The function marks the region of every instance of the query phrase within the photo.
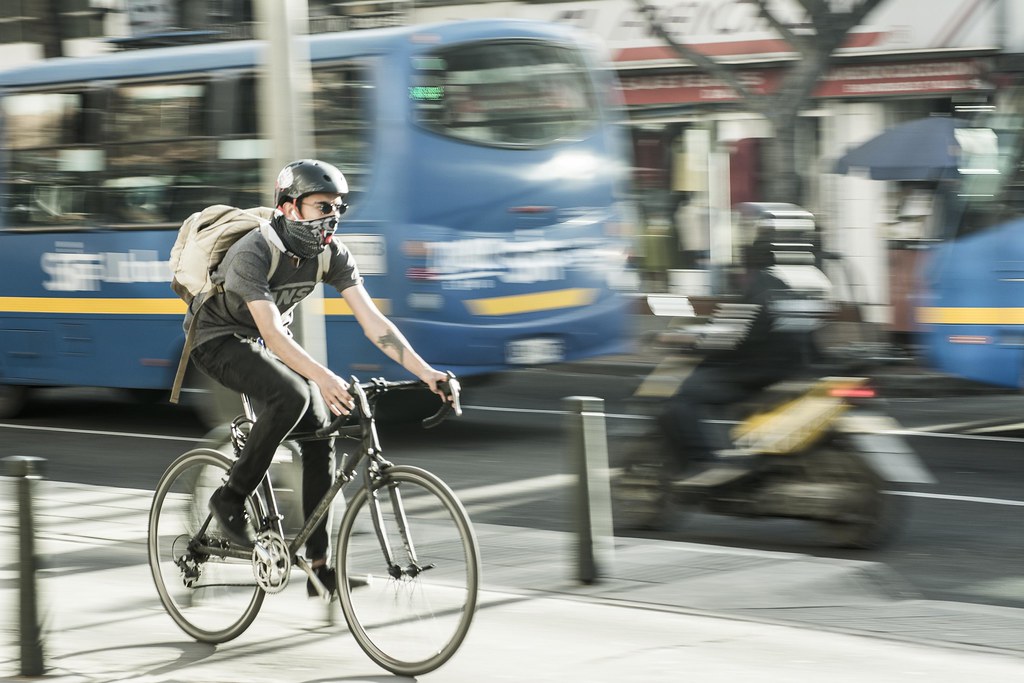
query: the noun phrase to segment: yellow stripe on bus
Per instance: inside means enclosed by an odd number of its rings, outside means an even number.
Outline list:
[[[982,325],[1024,325],[1024,308],[1016,307],[919,307],[916,313],[918,321],[925,324]]]
[[[173,314],[184,315],[186,306],[182,300],[175,298],[85,298],[17,297],[0,297],[0,312],[71,314],[107,314],[111,315],[126,314]]]
[[[533,312],[583,306],[590,304],[596,299],[597,289],[573,288],[539,293],[466,300],[465,304],[472,314],[484,316],[495,316]]]
[[[352,316],[353,312],[345,300],[340,298],[325,298],[323,302],[324,315],[347,316]],[[373,299],[374,303],[381,312],[386,315],[390,314],[390,300],[384,299]]]
[[[176,298],[68,298],[42,297],[0,297],[0,313],[88,314],[103,315],[148,315],[166,314],[185,315],[185,302]],[[325,315],[351,316],[352,312],[347,303],[341,298],[323,299],[323,308]],[[390,313],[390,300],[374,299],[375,303],[384,314]]]

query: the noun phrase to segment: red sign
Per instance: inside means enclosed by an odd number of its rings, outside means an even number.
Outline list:
[[[834,67],[815,89],[814,95],[821,98],[919,94],[924,93],[941,93],[982,89],[986,85],[981,78],[978,64],[971,60],[939,61]]]
[[[985,88],[978,64],[972,60],[932,61],[834,67],[819,83],[814,92],[814,97],[827,98],[933,94],[979,90]],[[718,78],[702,72],[654,73],[620,76],[620,84],[626,104],[632,106],[726,102],[736,101],[738,97],[730,86]],[[779,68],[756,68],[736,71],[737,77],[751,92],[762,94],[775,92],[784,74]]]

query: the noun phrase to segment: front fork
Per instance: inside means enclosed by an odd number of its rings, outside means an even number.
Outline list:
[[[422,566],[419,562],[405,511],[402,494],[399,483],[391,479],[387,474],[391,464],[384,461],[384,465],[375,472],[367,471],[368,491],[367,502],[374,527],[387,567],[388,574],[394,579],[400,579],[404,577],[414,578],[424,571],[433,567],[433,565]],[[399,534],[409,563],[403,567],[396,560],[391,544],[389,531],[386,527],[383,516],[381,496],[382,491],[388,496]]]

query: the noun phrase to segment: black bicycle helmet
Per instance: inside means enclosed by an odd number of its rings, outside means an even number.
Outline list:
[[[304,159],[289,163],[280,171],[275,184],[275,206],[280,207],[284,202],[301,200],[304,196],[315,193],[327,193],[345,196],[349,191],[348,183],[341,171],[332,165],[322,161],[310,159]]]

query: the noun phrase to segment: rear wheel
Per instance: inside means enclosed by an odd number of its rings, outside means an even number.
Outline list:
[[[892,540],[902,528],[907,512],[907,502],[901,497],[885,493],[885,481],[872,470],[856,453],[837,448],[827,448],[812,453],[816,478],[824,478],[829,482],[843,485],[849,492],[850,505],[835,520],[825,521],[820,524],[824,534],[831,544],[839,547],[857,549],[868,549],[883,546]]]
[[[417,676],[437,669],[457,651],[468,631],[476,609],[481,567],[477,541],[466,511],[450,489],[437,477],[421,469],[405,466],[390,466],[371,495],[365,487],[359,488],[349,501],[338,532],[339,592],[341,606],[353,637],[366,654],[379,665],[397,675]],[[391,565],[386,561],[383,546],[393,555]]]
[[[170,616],[181,629],[200,642],[224,643],[243,633],[256,617],[266,594],[255,583],[250,549],[232,549],[208,511],[207,504],[211,493],[225,481],[231,461],[217,450],[197,449],[180,456],[165,472],[156,489],[149,517],[148,550],[150,568],[161,601]],[[258,497],[250,497],[246,507],[252,521],[263,518]]]

